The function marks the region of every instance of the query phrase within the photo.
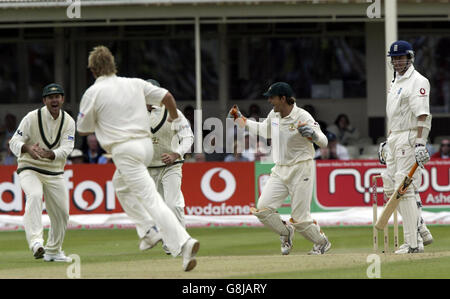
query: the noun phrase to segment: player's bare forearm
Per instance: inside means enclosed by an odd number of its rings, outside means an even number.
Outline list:
[[[167,92],[167,93],[162,100],[161,103],[165,106],[169,113],[170,119],[172,119],[173,120],[178,118],[178,114],[177,109],[176,102],[174,98],[170,92]]]

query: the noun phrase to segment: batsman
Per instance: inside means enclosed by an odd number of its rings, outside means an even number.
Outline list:
[[[386,169],[382,175],[385,195],[390,198],[401,184],[416,162],[419,166],[412,177],[412,184],[404,191],[397,208],[403,219],[404,244],[395,252],[399,254],[423,252],[423,246],[432,243],[432,235],[424,224],[420,214],[421,200],[417,190],[421,183],[421,169],[430,158],[426,146],[427,139],[431,128],[431,116],[429,106],[430,85],[428,79],[415,70],[413,65],[414,59],[414,52],[411,44],[405,41],[399,40],[391,45],[388,54],[391,59],[390,65],[394,71],[394,77],[388,92],[386,109],[388,134],[387,141],[380,144],[379,155],[380,162],[386,165]]]

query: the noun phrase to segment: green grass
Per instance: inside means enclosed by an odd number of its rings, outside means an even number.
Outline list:
[[[265,228],[237,227],[217,227],[215,228],[189,228],[189,233],[200,241],[201,247],[197,257],[198,265],[192,272],[186,273],[181,270],[182,259],[165,255],[160,245],[150,250],[143,252],[139,251],[137,235],[135,229],[73,230],[67,231],[63,249],[67,255],[76,254],[81,258],[81,278],[367,278],[366,272],[369,265],[366,258],[372,253],[372,227],[327,227],[323,228],[332,244],[330,252],[322,256],[310,256],[306,254],[313,246],[298,234],[294,240],[294,248],[289,256],[281,256],[278,236]],[[378,254],[381,259],[381,278],[450,278],[450,226],[429,226],[434,238],[434,243],[424,248],[426,253],[410,255]],[[0,232],[0,278],[66,278],[66,270],[72,264],[47,263],[42,260],[35,260],[27,246],[24,231]]]

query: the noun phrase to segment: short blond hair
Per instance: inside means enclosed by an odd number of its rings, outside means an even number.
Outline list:
[[[97,46],[93,48],[89,55],[88,62],[88,68],[93,72],[95,76],[99,77],[100,76],[116,74],[117,72],[115,61],[114,57],[110,51],[107,47],[100,45],[102,46]]]

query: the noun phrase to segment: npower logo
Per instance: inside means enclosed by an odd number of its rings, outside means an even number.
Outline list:
[[[231,172],[224,168],[217,167],[209,170],[204,174],[201,180],[201,188],[202,192],[207,199],[214,202],[222,202],[227,200],[232,197],[236,190],[236,181],[234,176]],[[211,186],[211,181],[213,177],[218,172],[218,176],[225,181],[225,190],[218,192],[214,191]]]
[[[330,173],[329,178],[329,194],[336,194],[336,178],[339,176],[354,176],[354,186],[355,190],[359,193],[364,194],[364,203],[369,204],[371,199],[369,189],[371,186],[371,178],[373,175],[377,175],[384,171],[384,168],[373,168],[368,170],[361,174],[360,170],[352,168],[347,168],[343,169],[335,169]],[[422,172],[421,184],[417,191],[421,192],[426,191],[430,186],[434,191],[441,192],[450,192],[450,181],[448,185],[439,185],[438,180],[437,167],[432,167],[429,172],[427,169],[423,169]],[[382,193],[383,191],[382,183],[379,182],[376,189],[377,193]],[[450,174],[450,168],[449,170],[449,176]]]

